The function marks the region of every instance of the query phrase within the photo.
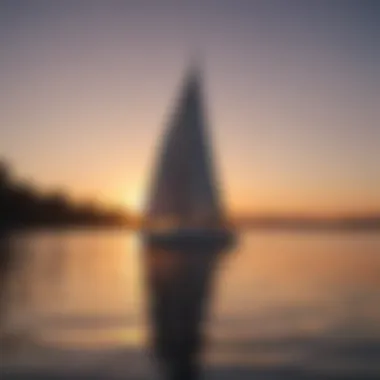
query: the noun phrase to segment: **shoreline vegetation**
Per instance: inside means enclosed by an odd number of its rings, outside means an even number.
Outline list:
[[[75,202],[70,199],[69,195],[61,190],[47,193],[43,192],[30,182],[15,177],[12,172],[11,168],[4,161],[0,160],[0,231],[39,228],[56,228],[90,226],[128,226],[132,224],[132,218],[126,211],[119,209],[105,207],[98,203],[93,201],[81,202]]]
[[[143,224],[140,217],[122,209],[105,207],[95,202],[71,202],[69,195],[62,191],[58,191],[47,193],[40,191],[34,184],[15,177],[10,167],[5,161],[0,159],[0,231],[18,230],[89,228],[93,229],[106,228],[140,229]],[[380,211],[378,214],[345,216],[338,217],[320,218],[292,215],[279,215],[267,216],[267,215],[239,217],[232,218],[231,222],[232,226],[238,229],[277,229],[306,231],[315,230],[335,231],[340,230],[355,231],[380,230]]]

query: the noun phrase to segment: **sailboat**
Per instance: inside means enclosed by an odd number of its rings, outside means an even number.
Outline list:
[[[147,227],[143,235],[146,243],[163,248],[185,249],[190,247],[220,250],[233,245],[234,237],[232,231],[228,228],[216,177],[211,146],[202,99],[201,76],[198,68],[193,66],[187,77],[176,108],[169,122],[168,128],[164,136],[149,194],[146,213]]]

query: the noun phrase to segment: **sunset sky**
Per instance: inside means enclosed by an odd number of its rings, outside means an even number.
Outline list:
[[[1,0],[0,6],[0,154],[10,162],[19,176],[29,178],[44,189],[64,188],[76,198],[92,198],[136,208],[146,189],[160,135],[163,131],[189,65],[195,55],[199,58],[202,67],[210,126],[227,203],[233,213],[301,213],[317,215],[380,212],[380,21],[380,2],[365,0],[297,0],[143,1],[83,0],[41,1]]]

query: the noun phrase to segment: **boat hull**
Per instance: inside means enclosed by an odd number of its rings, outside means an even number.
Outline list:
[[[236,242],[235,234],[229,230],[200,230],[178,229],[179,230],[159,231],[147,231],[143,233],[143,240],[145,245],[152,247],[168,250],[188,251],[189,250],[197,252],[214,251],[222,251],[231,248]]]

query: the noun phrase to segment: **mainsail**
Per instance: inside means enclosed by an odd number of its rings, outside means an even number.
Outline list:
[[[224,218],[212,160],[211,146],[207,133],[207,129],[202,101],[201,79],[198,71],[193,69],[186,80],[185,85],[174,113],[170,121],[168,130],[164,137],[161,151],[151,189],[150,198],[148,202],[147,219],[153,223],[163,223],[167,222],[182,227],[212,227],[221,225]]]

